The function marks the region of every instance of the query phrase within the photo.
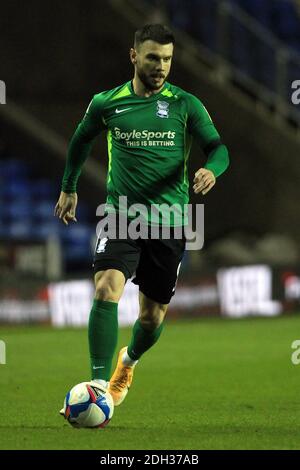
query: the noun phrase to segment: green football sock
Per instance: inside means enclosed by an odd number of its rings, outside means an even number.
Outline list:
[[[107,301],[97,300],[95,299],[91,310],[88,327],[88,333],[92,379],[100,379],[108,381],[110,378],[112,362],[113,356],[117,345],[118,333],[118,303]]]
[[[159,338],[163,328],[163,321],[159,327],[151,331],[147,330],[143,328],[139,319],[134,324],[132,336],[131,341],[128,347],[127,352],[131,359],[138,360],[142,355],[145,352],[149,349],[156,343]]]

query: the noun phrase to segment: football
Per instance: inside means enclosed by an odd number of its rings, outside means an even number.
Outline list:
[[[68,392],[65,398],[63,411],[65,419],[74,427],[79,428],[102,428],[106,426],[112,418],[114,410],[114,405],[113,400],[109,392],[103,387],[95,382],[83,382],[76,385]]]

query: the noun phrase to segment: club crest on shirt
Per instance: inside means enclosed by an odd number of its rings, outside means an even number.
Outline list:
[[[164,101],[159,101],[158,99],[157,104],[157,111],[156,115],[159,117],[164,118],[168,118],[169,116],[169,103]]]

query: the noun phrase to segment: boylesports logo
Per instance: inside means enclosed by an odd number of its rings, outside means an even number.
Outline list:
[[[128,147],[172,147],[176,145],[174,139],[176,136],[176,131],[151,131],[146,129],[142,130],[133,129],[133,130],[128,132],[124,131],[117,127],[114,128],[115,139],[123,143]]]
[[[136,129],[131,130],[133,131],[127,132],[122,132],[119,127],[115,127],[114,130],[116,139],[119,140],[124,140],[129,141],[133,139],[143,139],[148,141],[152,139],[174,139],[176,135],[176,131],[164,131],[166,132],[154,131],[144,130],[140,131]]]

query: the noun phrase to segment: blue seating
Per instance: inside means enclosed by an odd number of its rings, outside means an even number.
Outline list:
[[[31,239],[32,235],[32,227],[31,223],[25,220],[26,221],[16,221],[11,223],[7,225],[7,236],[9,239],[18,240],[26,240]]]
[[[53,220],[50,219],[49,221],[45,222],[38,223],[33,225],[31,233],[32,238],[36,240],[46,240],[49,236],[54,235],[55,235],[60,238],[60,230],[61,222],[56,219],[53,216]]]
[[[201,0],[193,2],[193,7],[190,11],[191,17],[191,33],[203,44],[207,47],[215,51],[217,48],[217,29],[218,25],[217,18],[217,12],[216,3],[212,1],[209,2],[205,0]]]
[[[56,235],[62,243],[62,253],[67,269],[80,268],[90,266],[92,254],[91,241],[95,228],[87,224],[92,214],[88,206],[81,201],[78,204],[76,214],[79,221],[78,225],[72,223],[67,227],[54,216],[54,207],[60,192],[59,184],[49,179],[41,178],[32,180],[30,168],[23,161],[15,159],[0,160],[0,238],[10,240],[29,240],[33,241],[46,240],[52,235]]]
[[[32,203],[31,208],[32,206],[32,215],[35,220],[39,221],[44,220],[48,220],[54,217],[54,210],[55,204],[53,201],[45,200],[41,200],[40,202],[36,203]]]
[[[78,243],[82,241],[86,242],[87,241],[89,242],[94,231],[89,225],[81,224],[71,223],[68,227],[61,225],[61,228],[60,232],[63,242],[68,243],[73,242]]]
[[[277,73],[276,64],[276,45],[265,44],[262,40],[258,39],[235,19],[230,16],[229,39],[229,46],[226,50],[228,60],[247,76],[274,92],[276,88],[276,77]],[[266,28],[289,46],[300,52],[300,9],[297,9],[295,0],[227,0],[233,7],[236,5],[258,21]],[[168,13],[171,23],[176,27],[185,31],[193,36],[200,42],[213,51],[217,51],[218,25],[218,8],[220,4],[220,0],[189,0],[185,1],[179,0],[165,0],[164,4]],[[296,75],[292,75],[291,71],[296,69],[292,63],[289,68],[288,75],[295,79]],[[154,0],[148,0],[149,4],[160,5]]]
[[[9,158],[11,159],[0,160],[0,174],[3,178],[5,180],[12,178],[27,178],[30,172],[30,169],[26,163],[24,162],[15,158]]]
[[[32,207],[28,200],[19,199],[15,199],[5,204],[4,203],[1,209],[0,219],[3,220],[7,222],[22,221],[26,220],[31,219],[32,215]]]
[[[94,234],[94,230],[90,226],[81,224],[76,226],[75,224],[68,227],[63,227],[61,231],[63,243],[63,250],[66,261],[74,262],[80,260],[84,262],[91,261],[92,255],[92,246],[91,242]]]
[[[260,0],[234,0],[236,4],[249,14],[255,18],[263,25],[269,29],[272,29],[272,20],[274,8],[274,2],[267,0],[268,1]]]
[[[7,236],[7,226],[0,218],[0,238],[5,239]]]
[[[291,1],[283,0],[278,0],[274,3],[273,26],[273,30],[282,41],[286,42],[290,46],[299,49],[300,47],[300,18],[299,13],[296,7],[295,2]]]
[[[2,178],[2,183],[3,187],[1,193],[2,193],[2,197],[8,199],[20,198],[26,199],[30,198],[30,184],[29,180],[25,179],[18,179],[16,178],[13,180],[10,179],[6,181]]]
[[[34,198],[53,199],[53,200],[57,198],[58,196],[60,191],[59,186],[57,183],[52,181],[48,179],[39,179],[34,181],[34,183],[31,187],[31,196]]]
[[[191,30],[192,25],[192,21],[193,15],[191,15],[192,10],[195,2],[192,0],[187,0],[183,3],[182,0],[166,0],[166,6],[168,11],[173,25],[178,28],[188,32]]]
[[[92,246],[81,243],[79,244],[78,244],[66,247],[63,251],[65,261],[67,262],[71,262],[71,263],[80,261],[83,263],[91,263],[92,259],[92,252],[91,247]]]

